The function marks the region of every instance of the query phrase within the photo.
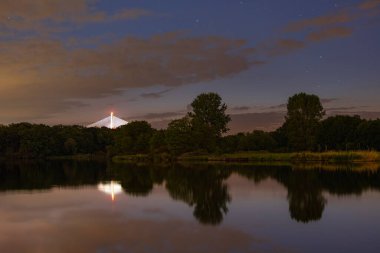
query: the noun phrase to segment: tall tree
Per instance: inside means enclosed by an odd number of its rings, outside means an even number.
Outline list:
[[[287,108],[286,122],[287,128],[286,130],[288,139],[290,145],[293,150],[310,150],[314,149],[316,141],[318,130],[319,125],[321,120],[325,113],[322,105],[318,96],[304,93],[300,93],[293,96],[288,99]]]
[[[199,147],[205,148],[210,151],[215,149],[216,143],[221,136],[228,131],[227,125],[230,120],[230,116],[226,114],[227,106],[224,102],[223,104],[221,97],[215,93],[203,93],[196,97],[194,101],[191,104],[193,111],[189,113],[189,115],[192,121],[192,125],[196,141]]]

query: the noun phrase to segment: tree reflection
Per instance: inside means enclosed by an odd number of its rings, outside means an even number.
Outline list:
[[[258,183],[268,178],[276,180],[286,188],[290,217],[296,221],[305,223],[321,219],[324,209],[327,204],[323,192],[338,195],[344,195],[353,194],[358,195],[367,190],[380,190],[380,169],[364,170],[356,170],[352,168],[335,170],[322,170],[314,168],[305,168],[295,169],[289,166],[232,165],[227,164],[221,165],[179,165],[161,166],[129,164],[110,164],[95,162],[54,161],[56,162],[36,162],[28,163],[22,162],[0,163],[0,191],[19,190],[46,190],[55,186],[72,187],[87,185],[96,185],[100,182],[113,180],[120,182],[125,193],[135,196],[146,196],[151,193],[155,185],[164,185],[169,194],[173,199],[184,202],[193,208],[193,215],[200,223],[215,225],[220,224],[228,211],[228,204],[231,200],[227,180],[231,174],[236,174]]]
[[[335,170],[322,170],[318,168],[304,168],[294,170],[291,166],[255,166],[253,167],[239,166],[233,171],[257,183],[265,179],[270,178],[274,179],[285,186],[288,192],[289,210],[291,218],[299,222],[307,223],[321,219],[327,201],[321,192],[326,191],[332,194],[342,195],[355,194],[361,194],[364,190],[373,189],[380,190],[380,170],[364,170],[356,171],[352,168]]]
[[[22,161],[20,162],[16,162],[0,163],[0,191],[19,190],[47,190],[55,186],[72,186],[94,185],[103,180],[107,180],[106,169],[106,165],[98,162],[84,162],[62,161],[55,161],[43,162],[39,161],[29,162]]]
[[[291,218],[297,221],[305,223],[321,219],[324,208],[327,201],[322,195],[322,190],[317,177],[316,177],[315,173],[310,173],[306,171],[299,171],[301,172],[290,173],[288,183],[287,185],[288,191],[289,209]]]
[[[129,167],[125,168],[118,166],[112,168],[113,177],[118,181],[119,181],[124,191],[128,194],[135,196],[146,196],[152,191],[153,187],[153,182],[150,173],[151,170],[149,168],[145,167],[127,166]]]
[[[307,223],[311,221],[315,221],[320,220],[327,201],[322,194],[322,187],[318,172],[309,170],[294,170],[289,166],[279,166],[275,167],[265,166],[257,166],[254,168],[248,168],[236,169],[237,173],[257,183],[268,178],[274,179],[282,184],[286,187],[288,192],[287,197],[289,204],[289,210],[291,218],[299,222]]]
[[[230,175],[225,171],[210,167],[183,168],[178,165],[175,168],[170,170],[168,174],[166,187],[171,197],[174,199],[183,201],[194,208],[193,214],[201,223],[206,224],[216,225],[221,223],[225,214],[228,212],[227,204],[231,199],[229,194],[227,184],[223,181]]]

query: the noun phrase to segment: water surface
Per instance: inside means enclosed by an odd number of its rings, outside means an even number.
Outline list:
[[[200,164],[163,166],[149,165],[60,162],[0,163],[0,252],[51,252],[239,252],[380,252],[380,170],[374,165],[363,166],[359,169],[342,166],[325,169],[304,167],[231,164],[223,165]]]

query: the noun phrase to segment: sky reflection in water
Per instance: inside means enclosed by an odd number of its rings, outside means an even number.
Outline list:
[[[108,165],[96,163],[82,163],[61,162],[57,163],[0,164],[0,252],[239,252],[376,252],[380,245],[377,239],[380,229],[380,171],[373,167],[369,170],[357,169],[352,172],[343,168],[322,170],[308,168],[296,169],[289,166],[215,165],[179,165],[164,167],[125,165]],[[104,190],[112,193],[112,186],[115,192],[122,190],[112,202],[112,194],[104,194]]]

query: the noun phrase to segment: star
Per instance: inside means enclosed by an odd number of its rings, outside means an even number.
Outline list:
[[[198,19],[196,19],[195,22],[198,23],[201,21]]]

